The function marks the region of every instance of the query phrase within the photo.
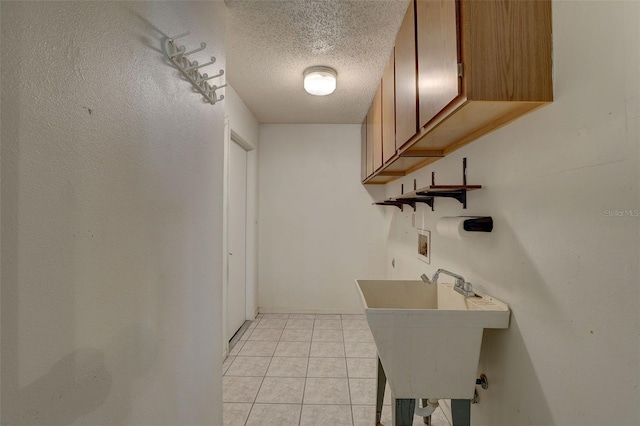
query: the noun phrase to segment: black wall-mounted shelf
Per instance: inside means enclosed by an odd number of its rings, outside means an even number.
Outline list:
[[[435,185],[435,172],[432,172],[432,183],[430,186],[416,189],[416,181],[414,178],[414,191],[381,201],[377,201],[372,204],[377,205],[397,206],[402,212],[404,205],[408,205],[416,211],[416,204],[421,202],[429,205],[434,211],[434,199],[437,197],[452,198],[458,200],[466,210],[467,206],[467,192],[472,190],[481,189],[482,185],[467,185],[466,178],[467,159],[463,158],[463,185]],[[403,184],[400,191],[404,192]]]

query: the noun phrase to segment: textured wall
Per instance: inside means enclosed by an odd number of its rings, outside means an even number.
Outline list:
[[[440,267],[462,274],[478,288],[509,304],[512,310],[510,329],[485,332],[479,371],[489,376],[490,389],[480,392],[480,404],[472,406],[472,425],[640,425],[639,396],[639,286],[640,194],[639,179],[640,64],[638,56],[640,7],[637,2],[553,2],[555,102],[506,126],[405,179],[387,185],[387,195],[395,194],[418,178],[418,186],[429,185],[433,170],[438,184],[460,184],[462,157],[468,157],[468,183],[485,185],[483,189],[470,193],[467,211],[454,200],[435,200],[435,212],[420,204],[415,222],[432,231],[432,254],[430,266],[416,259],[416,230],[411,227],[411,213],[388,208],[391,225],[386,263],[389,277],[417,279],[420,273],[433,273]],[[437,218],[457,215],[492,215],[495,221],[495,232],[466,242],[441,237],[434,231]],[[632,210],[631,215],[616,216],[616,211]],[[396,269],[390,267],[392,257],[396,259]]]
[[[262,312],[313,312],[338,313],[361,312],[362,308],[353,280],[357,278],[374,278],[384,275],[384,243],[386,236],[384,214],[371,206],[372,199],[382,196],[383,187],[365,189],[360,183],[360,125],[262,125],[260,137],[260,170],[259,215],[260,227],[259,250],[259,307]]]
[[[193,47],[205,40],[209,45],[204,55],[215,55],[224,68],[224,5],[219,2],[2,2],[2,367],[2,424],[221,424],[221,266],[223,105],[208,106],[164,59],[159,49],[162,36],[193,31],[184,41]]]

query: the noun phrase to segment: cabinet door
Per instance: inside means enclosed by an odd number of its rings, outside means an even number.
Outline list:
[[[391,56],[384,70],[382,81],[382,146],[383,164],[388,161],[396,154],[395,129],[395,83],[394,60],[393,50]]]
[[[430,120],[459,95],[458,61],[458,37],[456,0],[416,0],[416,17],[418,73],[419,115],[419,127],[426,125]]]
[[[367,153],[371,152],[371,171],[370,175],[380,168],[382,165],[382,134],[381,121],[382,117],[381,98],[381,83],[376,91],[367,116]]]
[[[365,117],[362,124],[361,129],[361,181],[363,181],[369,176],[371,167],[368,168],[368,164],[373,163],[368,159],[367,140],[366,117]]]
[[[396,75],[395,79],[396,99],[396,149],[400,148],[406,142],[417,133],[417,90],[415,25],[414,2],[412,1],[409,6],[405,15],[397,36],[395,48],[395,71]]]

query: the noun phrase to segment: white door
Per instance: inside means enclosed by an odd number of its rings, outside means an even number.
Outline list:
[[[229,191],[228,198],[229,202],[228,209],[228,281],[227,304],[227,335],[229,339],[240,329],[246,318],[246,228],[247,206],[247,151],[232,139],[229,150]]]

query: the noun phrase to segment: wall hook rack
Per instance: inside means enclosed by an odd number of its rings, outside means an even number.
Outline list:
[[[218,73],[210,76],[206,73],[200,74],[199,69],[215,64],[216,57],[211,57],[209,62],[200,65],[197,61],[191,61],[188,56],[206,49],[206,42],[201,42],[199,48],[187,51],[185,46],[181,46],[175,41],[179,38],[189,35],[191,33],[187,32],[173,37],[166,37],[163,42],[163,49],[166,56],[171,62],[204,97],[212,105],[223,100],[225,95],[218,95],[216,91],[227,86],[227,84],[219,85],[212,85],[208,81],[213,79],[222,77],[224,74],[224,70],[220,69]]]

